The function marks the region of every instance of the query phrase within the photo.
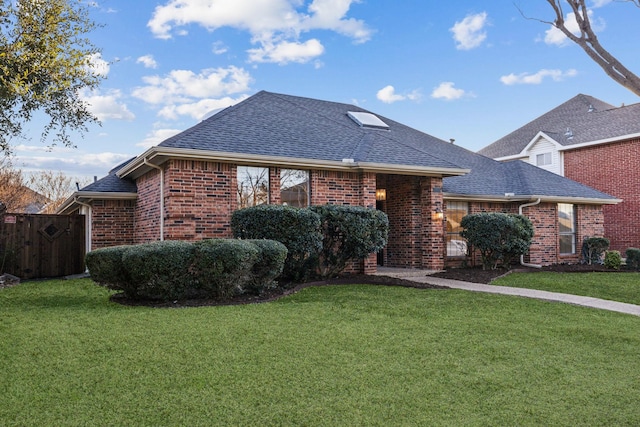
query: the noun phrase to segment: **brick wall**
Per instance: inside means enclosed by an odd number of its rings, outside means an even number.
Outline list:
[[[175,159],[169,161],[165,173],[165,240],[200,240],[206,238],[227,238],[232,236],[230,224],[232,212],[237,208],[236,179],[236,166],[224,163]]]
[[[383,209],[388,215],[390,224],[389,241],[384,253],[385,265],[390,267],[407,268],[442,269],[444,265],[444,223],[440,220],[432,220],[432,212],[437,205],[443,210],[442,199],[442,180],[438,178],[392,175],[378,175],[378,188],[386,189],[386,200],[383,204]]]
[[[154,169],[136,180],[138,198],[134,216],[134,244],[160,240],[160,171]]]
[[[132,200],[94,200],[92,204],[92,238],[91,250],[106,247],[134,243],[134,214],[136,202]]]
[[[619,205],[604,205],[604,237],[611,240],[611,249],[623,252],[630,247],[640,247],[640,190],[640,138],[625,141],[588,147],[566,151],[564,155],[565,176],[623,200]]]
[[[604,219],[602,205],[575,205],[576,223],[576,254],[559,254],[559,230],[557,204],[553,203],[542,203],[538,205],[523,208],[523,214],[530,219],[534,227],[535,232],[529,254],[523,259],[528,263],[542,265],[550,265],[562,263],[577,263],[580,258],[582,239],[587,236],[591,237],[595,236],[602,237],[604,230]],[[469,213],[496,212],[511,213],[518,214],[520,203],[504,203],[470,202],[469,207]],[[446,260],[446,267],[460,267],[464,263],[472,265],[481,265],[481,259],[479,253],[475,253],[472,259],[461,260],[460,258],[450,258]]]

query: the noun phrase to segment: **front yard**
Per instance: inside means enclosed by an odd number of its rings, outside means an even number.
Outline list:
[[[109,292],[85,280],[31,282],[0,290],[0,420],[2,426],[85,425],[477,425],[640,425],[640,357],[640,317],[536,300],[452,290],[418,289],[364,285],[326,286],[307,289],[274,302],[250,305],[171,309],[121,306],[109,301]]]

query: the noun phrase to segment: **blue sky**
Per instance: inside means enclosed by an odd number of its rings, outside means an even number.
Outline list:
[[[94,61],[106,78],[98,92],[82,94],[103,124],[91,127],[88,133],[75,139],[76,148],[55,147],[51,149],[40,143],[36,120],[32,139],[14,144],[15,164],[26,171],[48,169],[79,177],[104,176],[110,168],[170,136],[199,122],[209,112],[229,106],[261,90],[355,104],[445,140],[455,139],[455,143],[475,152],[581,92],[615,105],[637,103],[637,96],[613,82],[582,50],[556,36],[546,24],[523,17],[512,0],[399,1],[376,0],[99,0],[91,10],[94,21],[105,25],[91,34],[91,39],[103,52]],[[638,8],[629,3],[594,0],[591,19],[598,26],[601,43],[631,69],[640,72]],[[526,16],[551,21],[553,13],[545,0],[515,0]]]

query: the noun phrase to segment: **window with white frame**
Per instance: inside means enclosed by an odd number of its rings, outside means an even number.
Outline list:
[[[575,206],[572,204],[566,204],[560,203],[558,206],[559,241],[559,251],[561,255],[572,254],[576,254],[576,225]]]
[[[460,225],[462,218],[468,214],[468,203],[464,202],[450,201],[446,201],[446,237],[447,257],[461,257],[467,255],[467,243],[465,239],[461,237],[460,233],[463,229]]]
[[[280,174],[280,188],[281,202],[282,204],[296,207],[305,207],[309,206],[310,200],[309,193],[309,171],[292,169],[281,169]]]
[[[251,207],[269,203],[269,169],[263,167],[237,166],[237,184],[238,208]]]
[[[542,166],[551,165],[552,163],[552,153],[548,152],[549,153],[544,153],[536,155],[536,165],[538,166]]]

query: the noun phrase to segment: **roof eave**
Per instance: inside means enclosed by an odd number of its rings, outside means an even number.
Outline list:
[[[577,149],[592,146],[605,144],[615,142],[619,142],[636,138],[640,138],[640,133],[636,133],[632,134],[624,135],[608,138],[575,144],[558,147],[558,151],[565,151]]]
[[[137,193],[127,192],[96,192],[76,191],[64,201],[56,211],[57,214],[69,214],[76,210],[78,205],[85,204],[97,199],[100,200],[137,200]]]
[[[490,202],[500,202],[504,203],[513,202],[523,202],[534,201],[538,199],[542,202],[553,203],[591,204],[600,205],[611,205],[621,203],[621,199],[614,198],[610,199],[563,196],[533,195],[511,195],[507,196],[495,195],[477,195],[450,193],[444,192],[443,199],[456,200]]]
[[[356,162],[346,159],[338,161],[247,154],[216,151],[162,147],[155,147],[151,148],[116,173],[119,178],[127,177],[135,179],[152,169],[144,162],[159,165],[171,158],[218,161],[228,163],[238,163],[251,166],[282,166],[291,168],[335,170],[346,171],[364,171],[384,173],[415,175],[448,176],[456,176],[468,174],[470,169],[437,167],[361,162]]]

